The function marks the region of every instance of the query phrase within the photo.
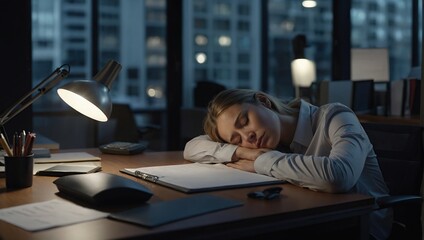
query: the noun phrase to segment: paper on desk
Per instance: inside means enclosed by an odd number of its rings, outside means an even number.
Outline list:
[[[77,152],[73,153],[52,153],[50,158],[35,158],[34,161],[33,173],[34,175],[38,172],[60,164],[71,165],[76,165],[81,166],[79,165],[90,166],[101,166],[101,158],[92,155],[85,152]],[[4,160],[2,154],[0,157],[0,176],[1,178],[5,171],[4,164]]]
[[[85,152],[69,152],[67,153],[51,153],[51,157],[47,158],[35,158],[34,161],[36,163],[54,163],[73,162],[96,161],[100,161],[102,159],[101,158],[90,154]]]
[[[0,220],[7,222],[29,231],[37,231],[55,227],[63,226],[97,219],[106,217],[110,214],[82,207],[72,203],[55,199],[47,201],[23,205],[19,206],[2,209],[0,209]]]

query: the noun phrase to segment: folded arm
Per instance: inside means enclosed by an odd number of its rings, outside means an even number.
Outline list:
[[[212,141],[207,135],[201,135],[194,138],[187,142],[185,146],[184,153],[184,158],[191,161],[195,162],[206,163],[222,163],[231,162],[234,154],[238,146],[224,143],[220,143]]]
[[[351,113],[347,112],[335,115],[330,122],[326,136],[319,141],[327,141],[331,146],[331,150],[328,156],[322,156],[298,154],[292,153],[288,154],[275,151],[265,153],[258,157],[254,164],[256,172],[285,180],[297,185],[319,191],[330,192],[347,192],[355,185],[363,170],[365,162],[372,148],[368,140],[359,123]]]

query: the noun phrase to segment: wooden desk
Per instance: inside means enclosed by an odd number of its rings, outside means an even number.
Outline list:
[[[418,125],[420,124],[420,120],[419,116],[404,116],[406,117],[398,116],[388,116],[368,115],[357,115],[359,120],[362,122],[366,122],[385,123],[395,124],[406,125]]]
[[[269,201],[247,198],[246,194],[252,191],[263,190],[267,186],[216,191],[208,192],[212,194],[243,201],[243,206],[220,211],[175,222],[151,229],[106,218],[37,232],[27,232],[13,225],[0,221],[0,239],[79,239],[116,239],[142,237],[146,239],[223,239],[240,238],[263,239],[256,236],[287,237],[307,233],[317,236],[318,232],[338,229],[333,225],[342,221],[341,227],[350,224],[356,229],[356,233],[364,239],[368,238],[368,215],[371,210],[374,201],[372,197],[356,194],[334,194],[320,193],[297,187],[290,184],[282,184],[283,189],[281,198]],[[129,156],[121,156],[101,154],[97,149],[88,149],[87,152],[101,156],[103,171],[131,178],[143,184],[154,192],[154,196],[148,202],[153,202],[178,198],[188,195],[150,182],[144,181],[119,172],[119,169],[126,167],[136,167],[185,163],[181,152],[147,152],[139,155]],[[34,176],[32,187],[14,191],[6,191],[4,178],[0,179],[0,208],[61,198],[56,195],[57,189],[52,182],[56,177]],[[135,206],[120,206],[107,209],[98,209],[110,212],[124,210]]]

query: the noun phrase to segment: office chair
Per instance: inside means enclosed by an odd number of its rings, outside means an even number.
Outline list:
[[[226,89],[226,87],[218,83],[210,81],[197,81],[197,83],[194,89],[194,105],[195,107],[206,108],[211,100],[220,92]]]
[[[203,126],[204,118],[205,118],[207,114],[207,110],[208,109],[204,108],[194,107],[196,108],[181,108],[180,112],[181,116],[180,127],[181,131],[180,142],[180,148],[183,149],[186,143],[193,138],[197,136],[205,134],[203,130]]]
[[[389,208],[393,208],[394,214],[394,222],[390,239],[422,239],[421,210],[422,198],[420,194],[423,172],[423,128],[419,126],[391,124],[387,123],[375,123],[363,122],[362,125],[373,145],[385,181],[390,191],[390,196],[377,199],[378,209]]]
[[[180,112],[181,114],[180,126],[181,132],[179,147],[184,148],[185,144],[191,139],[199,135],[204,134],[203,129],[203,121],[206,115],[209,102],[220,92],[226,89],[226,87],[220,84],[210,81],[197,81],[196,85],[193,92],[194,102],[194,108],[181,108]]]

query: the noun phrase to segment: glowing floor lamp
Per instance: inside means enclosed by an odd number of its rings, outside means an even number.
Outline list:
[[[296,97],[302,97],[301,91],[304,89],[310,89],[311,85],[316,79],[316,70],[315,63],[310,60],[305,58],[304,49],[306,46],[306,37],[303,35],[297,35],[293,40],[294,59],[291,64],[292,79],[295,89],[296,93]],[[310,97],[312,96],[307,96]]]
[[[64,101],[73,108],[86,116],[99,121],[107,121],[112,111],[112,102],[109,95],[110,86],[117,76],[121,68],[121,64],[111,59],[98,74],[94,75],[93,80],[79,80],[71,82],[58,89],[57,92],[63,101]],[[0,126],[2,131],[4,132],[4,125],[10,120],[29,106],[40,97],[48,92],[70,74],[70,66],[66,64],[61,66],[54,71],[46,78],[32,89],[31,91],[21,98],[13,105],[0,115]]]

